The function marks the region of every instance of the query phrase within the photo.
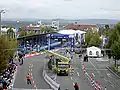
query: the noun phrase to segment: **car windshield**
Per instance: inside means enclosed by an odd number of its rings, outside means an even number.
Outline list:
[[[58,68],[69,68],[69,65],[67,64],[62,64],[58,65]]]

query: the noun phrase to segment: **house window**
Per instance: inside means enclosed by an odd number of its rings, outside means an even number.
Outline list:
[[[91,52],[90,50],[89,55],[92,55],[92,51]]]
[[[96,50],[96,55],[99,56],[99,52],[97,51]]]

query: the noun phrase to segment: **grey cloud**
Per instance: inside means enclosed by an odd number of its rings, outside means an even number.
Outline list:
[[[120,7],[119,5],[120,1],[118,0],[8,0],[0,0],[0,7],[1,9],[4,8],[7,10],[7,13],[3,15],[3,18],[56,18],[54,17],[61,18],[70,18],[68,19],[75,18],[97,18],[95,17],[104,18],[116,18],[120,19],[119,13]]]

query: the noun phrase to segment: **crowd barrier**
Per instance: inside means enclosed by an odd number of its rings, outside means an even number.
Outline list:
[[[24,58],[25,57],[26,58],[35,56],[46,53],[44,52],[38,52],[40,53],[29,54],[25,54]],[[49,50],[55,52],[61,50],[61,48],[56,48],[58,49]]]
[[[82,63],[82,68],[84,72],[85,75],[89,81],[92,87],[96,90],[102,90],[100,83],[97,81],[95,81],[93,73],[90,75],[88,74],[85,67],[83,61]]]
[[[43,76],[46,82],[49,84],[51,88],[55,90],[59,90],[60,86],[60,84],[58,84],[48,76],[45,70],[43,70]]]

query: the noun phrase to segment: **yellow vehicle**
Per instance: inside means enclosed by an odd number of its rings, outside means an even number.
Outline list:
[[[58,62],[58,64],[56,68],[57,68],[57,75],[67,75],[68,76],[70,65],[68,62]]]
[[[59,54],[55,53],[51,51],[45,50],[46,53],[49,54],[53,56],[55,61],[54,65],[51,66],[53,66],[52,69],[52,70],[57,71],[57,75],[68,75],[70,66],[70,59],[63,56]]]

